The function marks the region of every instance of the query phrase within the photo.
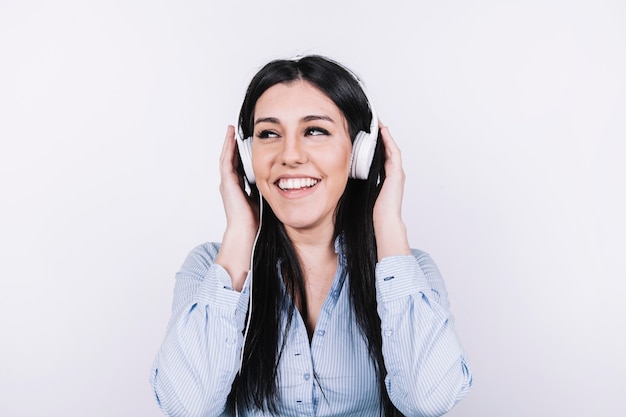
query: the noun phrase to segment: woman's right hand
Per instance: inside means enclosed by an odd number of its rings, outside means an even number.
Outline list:
[[[225,268],[231,278],[233,285],[233,289],[240,291],[250,266],[252,248],[259,225],[259,207],[258,194],[249,196],[245,191],[244,178],[239,174],[238,169],[239,162],[235,137],[235,131],[233,126],[229,124],[227,131],[220,158],[220,173],[221,179],[219,188],[226,216],[227,225],[225,230],[221,248],[214,262]]]
[[[227,228],[236,228],[238,232],[250,233],[254,236],[257,231],[259,222],[258,207],[258,195],[252,196],[248,196],[245,190],[244,178],[238,172],[239,161],[238,157],[237,144],[234,134],[235,132],[233,125],[229,125],[227,131],[220,158],[220,170],[221,180],[219,189],[221,194],[226,216],[227,224]]]

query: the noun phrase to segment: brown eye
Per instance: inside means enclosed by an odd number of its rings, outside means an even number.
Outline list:
[[[276,133],[270,130],[261,130],[263,131],[259,132],[256,136],[261,139],[274,138],[276,138],[280,136]]]
[[[329,132],[325,129],[317,127],[310,127],[305,131],[305,135],[310,136],[329,135]]]

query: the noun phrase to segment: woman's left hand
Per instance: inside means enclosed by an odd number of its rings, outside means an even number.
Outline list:
[[[373,210],[373,220],[379,260],[386,256],[411,254],[405,226],[402,217],[402,203],[405,180],[405,175],[402,165],[401,152],[391,135],[387,127],[380,123],[379,127],[385,150],[385,172],[386,176]]]

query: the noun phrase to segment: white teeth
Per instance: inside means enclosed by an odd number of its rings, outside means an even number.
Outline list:
[[[280,179],[278,183],[279,188],[283,190],[295,189],[299,189],[307,187],[311,187],[317,184],[318,180],[310,178],[291,178],[287,179]]]

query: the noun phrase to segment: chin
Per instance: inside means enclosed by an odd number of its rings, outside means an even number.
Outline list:
[[[284,220],[279,218],[280,222],[287,228],[303,230],[315,228],[315,222],[310,220],[298,219],[289,218]]]
[[[321,219],[317,218],[308,217],[304,218],[300,216],[277,216],[286,229],[289,229],[303,231],[314,231],[321,227],[325,223]]]

